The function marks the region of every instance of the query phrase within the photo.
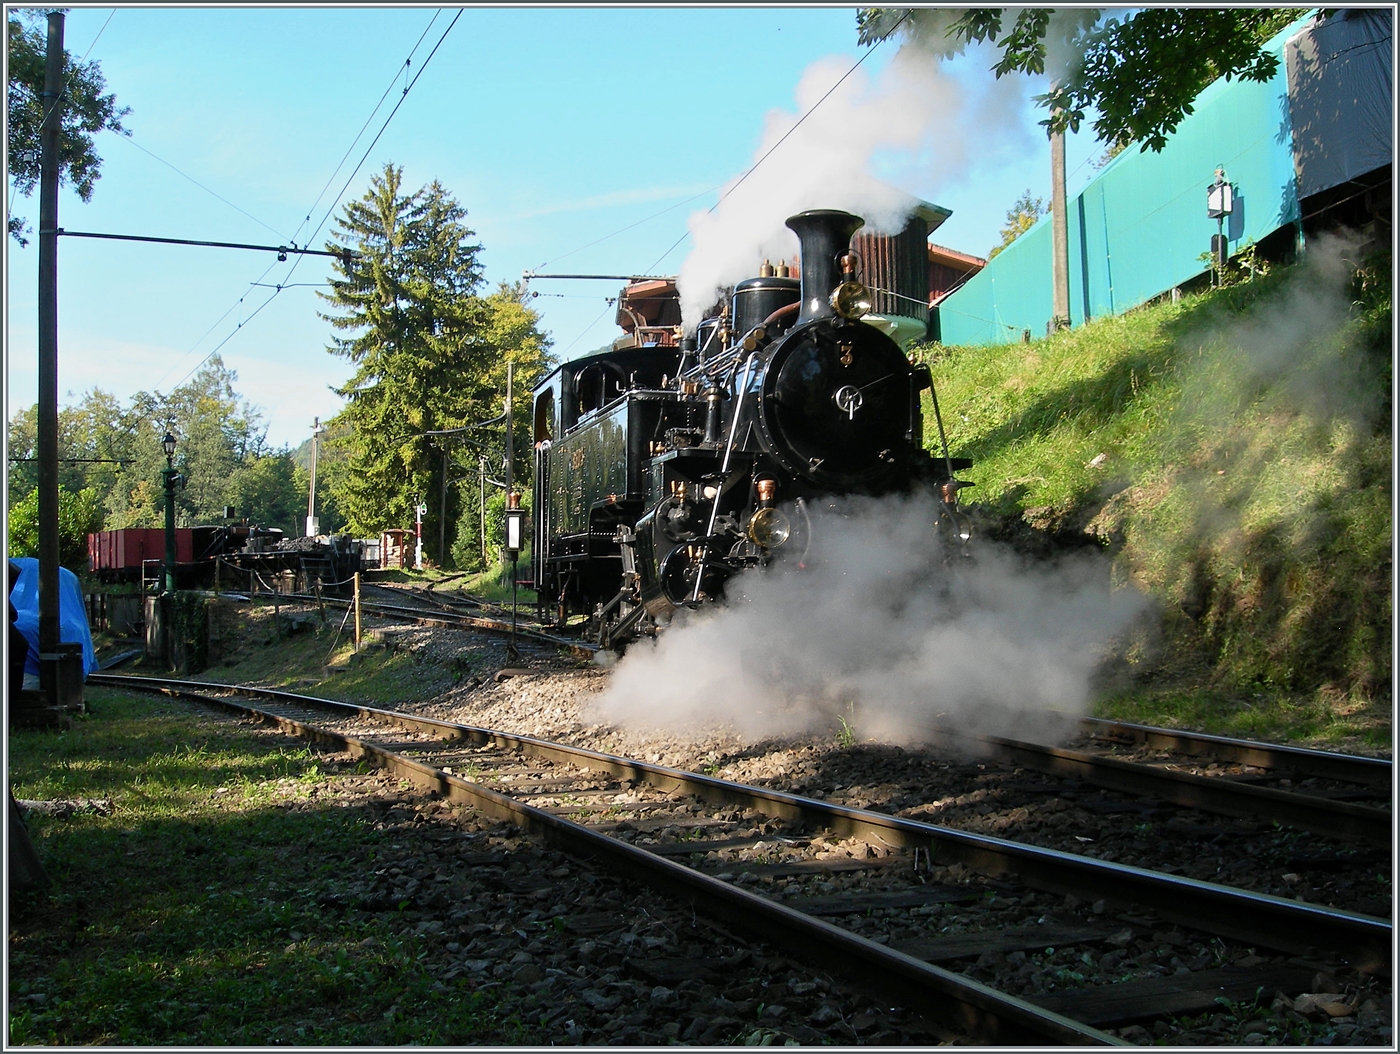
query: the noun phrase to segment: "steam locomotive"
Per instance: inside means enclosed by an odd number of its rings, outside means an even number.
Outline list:
[[[957,505],[958,489],[969,484],[954,475],[972,462],[924,451],[921,393],[932,386],[929,369],[905,357],[887,319],[870,312],[873,299],[890,291],[864,286],[852,238],[864,220],[845,212],[818,209],[790,217],[786,224],[798,235],[800,280],[765,262],[758,276],[738,283],[716,314],[683,337],[673,283],[663,280],[629,285],[618,316],[632,331],[609,351],[566,362],[534,389],[533,573],[543,619],[561,625],[573,616],[587,615],[586,635],[606,647],[658,630],[679,609],[720,599],[730,577],[811,543],[811,504],[833,496],[890,494],[928,487],[939,498],[939,543],[957,549],[970,534]],[[911,259],[927,264],[926,227],[912,241]]]

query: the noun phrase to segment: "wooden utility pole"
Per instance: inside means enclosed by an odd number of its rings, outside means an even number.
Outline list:
[[[60,11],[48,14],[46,67],[42,104],[45,115],[40,134],[41,154],[38,265],[38,408],[37,458],[38,462],[39,652],[41,688],[50,707],[60,705],[58,676],[60,632],[59,591],[57,280],[58,201],[64,53],[64,16]]]
[[[361,572],[355,571],[353,578],[354,620],[354,645],[356,653],[360,650],[361,642]]]
[[[1070,328],[1070,314],[1068,228],[1064,131],[1051,132],[1052,198],[1052,318],[1048,328],[1050,332]],[[1056,115],[1061,111],[1055,110],[1052,115]]]

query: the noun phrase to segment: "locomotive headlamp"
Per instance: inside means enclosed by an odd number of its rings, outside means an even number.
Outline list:
[[[856,281],[844,281],[834,290],[830,298],[831,307],[839,317],[853,320],[858,319],[870,312],[871,304],[868,289],[862,284]]]
[[[747,528],[747,535],[752,542],[764,549],[776,549],[788,540],[792,532],[791,521],[778,508],[760,508],[750,519]]]

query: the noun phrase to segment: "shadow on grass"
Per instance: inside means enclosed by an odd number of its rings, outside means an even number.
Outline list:
[[[10,1044],[310,1045],[522,1042],[520,1022],[499,1017],[493,997],[462,976],[441,978],[447,959],[432,954],[444,937],[421,932],[426,922],[451,910],[440,893],[393,897],[364,890],[370,872],[440,848],[441,826],[405,827],[395,798],[349,804],[316,800],[325,789],[324,769],[337,763],[265,732],[260,738],[235,723],[218,742],[206,724],[188,715],[152,714],[152,729],[140,728],[142,703],[157,709],[171,704],[100,693],[97,713],[68,734],[17,734],[10,743],[16,797],[51,797],[50,790],[106,796],[116,804],[111,815],[32,816],[28,822],[51,881],[49,895],[12,899],[9,960]],[[170,750],[179,729],[209,741],[183,755]],[[98,763],[97,754],[120,749],[120,762]],[[82,775],[68,783],[53,778],[53,771]]]

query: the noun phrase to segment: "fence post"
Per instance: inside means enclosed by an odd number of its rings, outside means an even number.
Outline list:
[[[361,575],[357,570],[354,574],[353,594],[354,600],[354,638],[355,652],[359,652],[361,641],[361,608],[360,604],[361,592]]]

